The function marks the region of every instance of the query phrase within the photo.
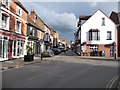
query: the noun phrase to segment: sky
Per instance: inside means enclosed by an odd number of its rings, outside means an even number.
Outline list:
[[[80,15],[92,15],[99,9],[103,11],[107,16],[111,16],[110,15],[112,11],[118,12],[118,1],[120,0],[84,0],[84,2],[81,0],[42,0],[31,0],[27,1],[23,0],[20,0],[22,3],[30,13],[31,9],[35,9],[35,10],[37,14],[46,24],[54,29],[54,30],[59,32],[60,36],[61,37],[65,37],[67,40],[69,42],[74,39],[74,34],[77,30],[77,23]]]

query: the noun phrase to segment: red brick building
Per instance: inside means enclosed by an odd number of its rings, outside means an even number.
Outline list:
[[[0,35],[1,33],[0,40],[0,44],[2,44],[2,46],[0,48],[1,49],[0,54],[0,60],[2,60],[0,61],[14,58],[18,58],[23,56],[25,51],[26,34],[27,30],[27,16],[28,12],[22,4],[17,0],[1,0],[0,15],[0,16],[2,19],[0,27]]]

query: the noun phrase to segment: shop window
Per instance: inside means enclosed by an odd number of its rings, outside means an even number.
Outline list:
[[[0,38],[0,56],[2,59],[2,48],[3,44],[2,46],[2,40]]]
[[[98,51],[98,46],[92,45],[91,44],[90,49],[91,52]]]

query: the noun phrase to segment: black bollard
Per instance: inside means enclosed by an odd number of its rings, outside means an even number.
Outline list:
[[[116,53],[114,53],[114,59],[116,59]]]
[[[41,55],[41,61],[43,58],[41,53]]]

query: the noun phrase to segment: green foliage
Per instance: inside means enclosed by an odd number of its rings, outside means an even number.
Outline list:
[[[32,47],[28,46],[27,47],[27,54],[33,54],[33,51]]]

